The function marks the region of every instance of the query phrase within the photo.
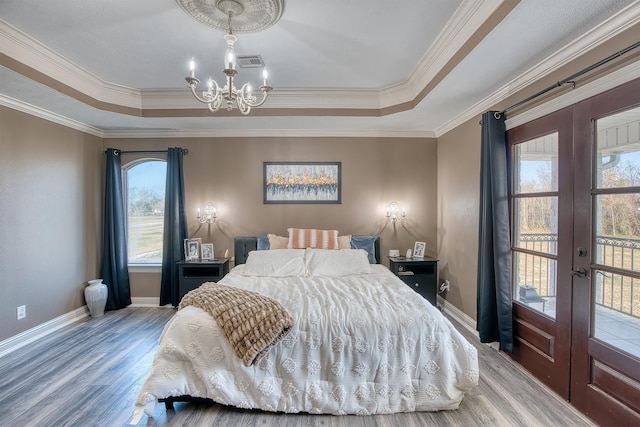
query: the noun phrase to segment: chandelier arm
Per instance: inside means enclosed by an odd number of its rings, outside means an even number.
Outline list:
[[[209,106],[210,111],[214,113],[218,111],[220,108],[224,99],[221,92],[220,92],[213,100],[208,103],[208,108]]]
[[[264,104],[267,99],[268,95],[269,92],[264,90],[262,86],[261,88],[262,92],[262,98],[258,101],[255,96],[252,96],[253,100],[244,98],[244,92],[242,96],[244,100],[249,106],[254,107],[258,107]]]
[[[244,95],[244,85],[242,89],[238,94],[236,99],[236,103],[239,111],[244,115],[248,115],[251,109],[251,105],[247,103],[245,98]]]
[[[190,88],[191,92],[193,95],[199,102],[207,104],[211,102],[211,100],[208,100],[207,97],[200,97],[196,92],[196,86],[194,85],[189,85],[189,90]],[[204,91],[203,94],[207,94],[209,92]]]

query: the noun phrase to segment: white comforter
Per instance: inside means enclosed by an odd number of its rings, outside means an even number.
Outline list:
[[[140,419],[145,408],[149,414],[159,398],[186,395],[209,398],[222,404],[272,411],[362,415],[414,411],[430,411],[457,408],[465,392],[477,385],[478,377],[477,352],[439,311],[381,265],[372,265],[372,274],[337,277],[247,277],[242,274],[244,264],[232,270],[220,283],[258,292],[279,301],[296,321],[292,332],[269,352],[257,366],[246,367],[235,354],[213,318],[199,308],[187,307],[177,312],[163,330],[152,370],[137,399],[134,422]]]

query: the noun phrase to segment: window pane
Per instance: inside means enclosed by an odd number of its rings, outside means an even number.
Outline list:
[[[533,309],[543,313],[555,319],[556,280],[557,276],[557,268],[555,260],[543,257],[517,252],[513,252],[514,256],[514,262],[515,282],[513,291],[514,299],[523,303]]]
[[[640,186],[640,107],[597,120],[596,125],[597,138],[596,147],[596,188],[617,188],[635,186]]]
[[[558,133],[548,135],[515,145],[514,180],[514,189],[516,194],[557,191],[557,183],[558,179],[557,168],[558,144]]]
[[[558,197],[524,197],[514,199],[515,218],[514,237],[514,246],[535,251],[553,254],[557,254],[557,234],[558,212]]]
[[[127,196],[128,234],[128,263],[150,263],[157,264],[162,262],[162,249],[164,214],[164,198],[166,174],[166,161],[145,161],[126,170]]]
[[[640,280],[628,276],[600,271],[596,271],[594,277],[594,301],[595,305],[594,316],[594,337],[634,355],[640,358]]]
[[[640,272],[640,213],[638,209],[640,201],[640,194],[613,194],[599,195],[595,197],[596,229],[595,243],[596,253],[596,263]]]

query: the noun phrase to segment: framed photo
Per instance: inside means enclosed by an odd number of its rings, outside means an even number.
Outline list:
[[[200,258],[200,254],[201,238],[194,238],[190,239],[185,239],[184,242],[185,260],[196,260]]]
[[[201,256],[202,260],[213,260],[214,258],[214,248],[212,243],[208,243],[206,244],[202,244],[201,247]]]
[[[284,204],[288,203],[307,204],[341,204],[341,162],[264,162],[263,169],[264,204]]]
[[[426,246],[425,242],[415,242],[414,246],[413,255],[414,258],[422,258],[424,257],[425,247]]]

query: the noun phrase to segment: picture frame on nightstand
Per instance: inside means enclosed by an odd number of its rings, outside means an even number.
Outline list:
[[[426,244],[425,242],[415,242],[414,246],[413,255],[414,258],[423,258],[424,256]]]
[[[214,258],[214,248],[212,243],[201,244],[201,259],[204,260],[213,260]]]
[[[185,260],[197,260],[200,256],[200,252],[201,238],[193,238],[189,239],[185,239],[184,244]]]

